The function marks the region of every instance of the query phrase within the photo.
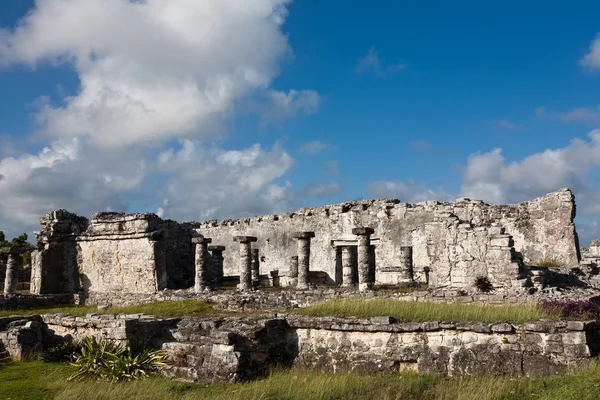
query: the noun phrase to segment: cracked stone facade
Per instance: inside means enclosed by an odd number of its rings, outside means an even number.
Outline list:
[[[472,288],[474,278],[479,275],[487,276],[497,288],[521,287],[532,276],[528,266],[548,259],[569,267],[579,266],[580,255],[574,222],[575,202],[571,190],[563,189],[533,200],[513,205],[492,205],[464,198],[451,203],[432,201],[410,204],[394,199],[367,200],[303,209],[290,213],[232,220],[176,223],[151,214],[128,214],[109,212],[94,214],[90,220],[64,210],[49,212],[41,221],[42,228],[37,237],[38,250],[32,256],[32,293],[152,293],[166,289],[193,288],[196,274],[192,238],[200,236],[211,239],[213,248],[220,249],[208,259],[207,278],[233,282],[240,274],[239,244],[234,242],[235,237],[257,237],[251,248],[259,250],[260,282],[293,286],[298,283],[297,269],[290,271],[293,260],[299,256],[297,232],[310,232],[309,282],[332,285],[356,285],[359,272],[357,265],[359,257],[363,270],[369,262],[369,286],[372,278],[376,285],[389,285],[428,281],[431,288]],[[368,245],[359,252],[359,237],[354,232],[372,228]],[[222,271],[214,271],[222,253]],[[596,254],[594,248],[585,254]],[[348,276],[344,282],[344,268]]]
[[[390,317],[357,318],[327,317],[287,314],[221,318],[184,318],[155,319],[144,314],[114,315],[89,314],[85,317],[75,317],[64,314],[0,317],[0,359],[20,360],[40,354],[43,349],[59,343],[91,336],[125,344],[134,341],[149,343],[166,352],[170,362],[162,371],[168,376],[206,384],[234,382],[264,376],[272,367],[295,366],[333,370],[357,370],[370,373],[409,370],[425,373],[439,373],[452,376],[550,376],[562,373],[573,367],[586,365],[598,356],[599,321],[536,321],[518,325],[504,322],[488,323],[484,322],[470,323],[446,321],[400,322]]]

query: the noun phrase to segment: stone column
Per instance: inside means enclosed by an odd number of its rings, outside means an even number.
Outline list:
[[[252,281],[253,287],[258,287],[260,284],[260,268],[259,249],[252,249],[251,266],[251,271]]]
[[[225,251],[225,246],[217,245],[211,245],[207,247],[211,253],[211,257],[213,273],[212,278],[211,286],[215,288],[221,286],[224,273],[223,270],[223,251]]]
[[[298,256],[291,256],[290,259],[290,277],[293,278],[297,278],[298,276]]]
[[[309,281],[310,252],[310,242],[311,238],[315,237],[315,232],[297,232],[293,234],[294,238],[298,239],[298,277],[297,288],[302,289],[307,289]]]
[[[354,285],[353,261],[353,250],[352,246],[341,246],[342,276],[342,287],[350,287]]]
[[[400,265],[401,263],[400,280],[401,282],[412,283],[414,280],[413,259],[412,250],[413,250],[412,246],[404,246],[400,248]]]
[[[4,287],[4,295],[12,295],[16,294],[18,279],[17,271],[18,267],[18,261],[16,257],[24,252],[24,249],[13,247],[6,247],[1,250],[1,254],[5,254],[8,255],[8,261],[7,259]]]
[[[251,253],[251,243],[257,241],[257,237],[249,236],[235,236],[233,241],[239,242],[240,262],[239,266],[240,282],[238,289],[243,291],[247,291],[252,290],[252,284],[251,261],[252,254]]]
[[[210,287],[207,279],[210,262],[207,246],[212,242],[212,238],[196,237],[192,239],[192,243],[195,244],[195,292],[201,292],[209,289]]]
[[[372,289],[374,284],[374,275],[370,269],[370,254],[371,250],[370,239],[370,235],[374,233],[374,228],[362,227],[360,228],[353,228],[352,233],[358,236],[357,261],[358,259],[358,275],[359,291],[366,291]]]

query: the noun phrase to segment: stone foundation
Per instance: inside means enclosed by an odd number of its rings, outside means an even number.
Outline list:
[[[262,376],[273,366],[297,366],[329,369],[334,371],[351,369],[369,372],[411,370],[423,373],[441,373],[453,376],[473,375],[516,376],[547,376],[564,372],[570,368],[587,364],[598,354],[600,339],[600,321],[541,321],[515,325],[506,322],[488,323],[463,323],[447,321],[432,321],[420,323],[400,323],[389,317],[378,317],[363,319],[282,314],[264,315],[255,317],[154,319],[143,315],[89,315],[84,318],[57,314],[37,316],[0,318],[0,353],[6,358],[21,359],[39,352],[46,346],[69,340],[92,336],[123,342],[135,340],[150,342],[167,353],[171,363],[163,372],[169,376],[206,383],[225,383]]]

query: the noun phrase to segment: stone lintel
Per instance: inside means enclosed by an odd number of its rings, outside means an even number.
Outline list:
[[[375,233],[374,229],[369,227],[358,227],[352,229],[352,234],[360,236],[365,235],[370,235]]]
[[[227,246],[219,245],[209,245],[208,248],[209,251],[225,251],[226,247]]]
[[[348,246],[352,247],[352,246],[356,247],[358,245],[358,241],[355,237],[354,239],[334,239],[330,242],[332,247],[341,247]],[[380,243],[380,238],[371,238],[371,245],[376,247],[381,244]]]
[[[11,254],[16,255],[21,254],[25,252],[25,249],[17,247],[5,247],[0,250],[1,255],[2,254]]]
[[[191,239],[192,244],[197,244],[210,243],[212,242],[212,238],[200,237],[195,237]]]
[[[234,236],[234,241],[242,243],[248,243],[255,242],[257,241],[257,237],[253,236]]]
[[[301,239],[306,239],[315,237],[315,232],[311,231],[306,231],[302,232],[296,232],[292,234],[293,239],[294,238]]]

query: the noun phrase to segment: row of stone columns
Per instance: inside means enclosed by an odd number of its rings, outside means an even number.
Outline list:
[[[16,294],[18,279],[18,263],[17,256],[23,253],[25,249],[13,247],[5,247],[0,250],[0,254],[8,255],[7,260],[5,277],[4,284],[4,295],[12,295]]]
[[[216,245],[208,245],[212,242],[212,238],[199,237],[195,237],[191,240],[195,247],[195,282],[194,291],[199,292],[208,290],[212,287],[216,287],[220,285],[223,277],[223,252],[226,246]]]
[[[201,237],[192,238],[192,243],[196,244],[196,250],[195,263],[196,269],[195,292],[203,292],[222,280],[223,270],[223,256],[224,246],[208,246],[213,239]],[[256,236],[235,236],[233,240],[239,243],[239,270],[240,282],[237,288],[243,291],[248,291],[259,285],[260,260],[259,249],[252,249],[252,244],[258,240]],[[315,232],[309,231],[295,232],[292,237],[297,239],[298,255],[291,258],[290,275],[292,279],[296,280],[295,285],[298,289],[307,289],[309,285],[310,259],[310,247],[311,239],[315,237]],[[358,263],[358,285],[360,291],[371,290],[374,284],[375,273],[371,271],[372,265],[370,255],[371,251],[370,236],[374,233],[374,229],[366,227],[352,229],[352,233],[358,237],[357,255]],[[353,286],[354,279],[352,265],[352,250],[350,246],[342,246],[343,287]],[[218,275],[209,282],[209,269]],[[209,251],[212,251],[212,260],[209,259]],[[212,268],[208,268],[211,261],[213,263]]]

